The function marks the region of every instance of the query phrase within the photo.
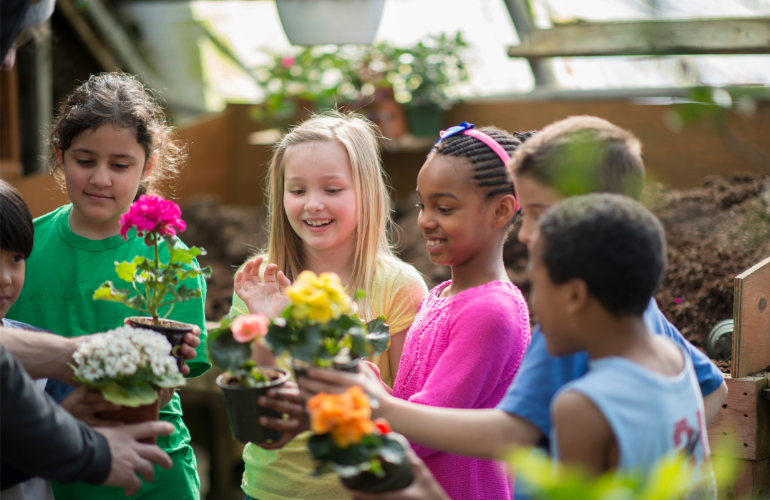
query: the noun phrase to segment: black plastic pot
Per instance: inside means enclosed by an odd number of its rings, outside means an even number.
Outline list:
[[[364,358],[356,358],[347,363],[343,364],[333,363],[333,369],[354,373],[359,373],[359,362]],[[297,382],[300,376],[307,377],[307,370],[313,367],[310,363],[299,365],[292,359],[291,364]]]
[[[397,466],[380,460],[381,463],[386,472],[386,476],[381,478],[369,472],[366,472],[350,478],[341,478],[341,481],[346,488],[353,490],[371,493],[394,491],[400,490],[410,485],[413,479],[410,463],[405,456],[401,463]],[[400,443],[403,450],[408,444],[403,436],[395,433],[391,433],[386,436]]]
[[[229,375],[225,373],[218,376],[216,382],[221,389],[231,427],[232,434],[235,439],[243,443],[251,442],[256,443],[280,439],[282,432],[266,428],[259,424],[259,417],[264,416],[276,418],[282,418],[281,414],[273,410],[262,407],[257,402],[258,397],[266,394],[268,390],[282,386],[290,377],[288,372],[279,368],[271,367],[261,369],[265,372],[272,370],[277,378],[258,387],[245,387],[226,384],[225,380]]]
[[[164,335],[172,346],[172,355],[177,361],[178,367],[181,367],[184,360],[180,350],[181,345],[184,343],[184,336],[193,331],[195,325],[166,319],[160,319],[161,325],[155,325],[151,317],[147,316],[135,316],[128,318],[130,326],[136,328],[152,330]]]

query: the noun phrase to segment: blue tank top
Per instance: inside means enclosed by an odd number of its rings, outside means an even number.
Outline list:
[[[703,401],[699,384],[690,358],[682,351],[686,367],[676,376],[669,376],[654,372],[624,358],[610,357],[590,361],[589,373],[563,386],[554,399],[564,392],[571,390],[578,391],[590,399],[600,410],[609,424],[617,441],[619,456],[617,471],[635,472],[646,476],[661,458],[677,451],[685,452],[697,465],[702,465],[703,475],[698,481],[700,489],[711,480],[709,460],[710,454]],[[552,456],[558,457],[555,435],[551,437]],[[696,495],[700,498],[712,495]]]

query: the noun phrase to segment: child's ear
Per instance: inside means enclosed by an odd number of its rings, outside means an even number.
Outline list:
[[[62,169],[64,166],[63,155],[63,151],[54,146],[54,152],[56,157],[56,161]]]
[[[158,154],[156,151],[147,161],[143,173],[143,180],[149,177],[154,169],[158,159]]]
[[[515,214],[515,199],[513,195],[505,195],[497,200],[495,208],[494,219],[493,223],[494,227],[505,227]]]
[[[583,280],[578,278],[574,278],[563,284],[566,286],[567,300],[566,311],[572,315],[580,314],[588,306],[590,297],[586,282]]]

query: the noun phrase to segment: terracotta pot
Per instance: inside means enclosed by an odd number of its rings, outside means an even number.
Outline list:
[[[396,465],[391,464],[382,460],[380,462],[386,472],[385,477],[380,478],[369,472],[365,472],[356,476],[348,478],[341,478],[341,481],[346,488],[369,493],[387,492],[400,490],[410,485],[413,479],[410,463],[405,456],[404,459],[400,464]],[[386,436],[399,443],[404,451],[408,445],[402,435],[394,433],[390,433]]]
[[[195,325],[166,319],[160,319],[160,325],[153,324],[152,318],[148,316],[135,316],[128,318],[130,326],[137,328],[153,330],[164,335],[168,340],[172,347],[172,355],[177,361],[177,365],[181,368],[183,361],[183,356],[181,353],[180,348],[184,341],[184,336],[193,331]]]
[[[121,406],[119,410],[111,411],[105,411],[97,413],[96,416],[101,420],[122,422],[126,424],[133,424],[151,421],[158,420],[160,396],[160,393],[157,399],[152,403],[135,407],[125,406]],[[156,444],[156,437],[154,437],[138,440],[143,443]]]
[[[265,371],[272,371],[276,378],[257,387],[246,387],[227,384],[228,373],[224,373],[218,376],[216,380],[217,384],[221,389],[231,427],[232,434],[235,439],[243,443],[251,442],[256,443],[280,439],[282,432],[266,428],[259,424],[259,416],[266,416],[276,418],[282,418],[281,414],[273,410],[262,407],[257,402],[258,397],[266,394],[269,389],[283,386],[290,377],[288,372],[279,368],[269,367],[261,369]]]

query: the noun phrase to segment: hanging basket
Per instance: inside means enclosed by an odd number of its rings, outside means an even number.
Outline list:
[[[385,0],[275,0],[281,22],[289,41],[294,45],[357,44],[372,44],[382,16]]]

